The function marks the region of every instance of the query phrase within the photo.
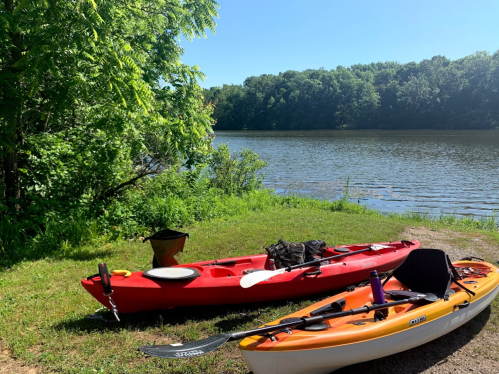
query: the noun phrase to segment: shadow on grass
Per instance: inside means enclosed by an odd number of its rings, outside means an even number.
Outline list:
[[[233,305],[201,306],[174,308],[168,310],[134,313],[120,314],[120,322],[115,321],[113,314],[108,310],[96,313],[104,318],[107,322],[97,319],[91,319],[84,317],[60,322],[52,326],[56,330],[63,330],[77,334],[84,332],[88,333],[100,331],[119,331],[123,330],[134,331],[140,331],[152,327],[160,328],[164,324],[174,327],[185,325],[189,323],[198,323],[223,318],[219,322],[214,322],[214,326],[218,328],[219,332],[232,332],[242,328],[254,320],[254,328],[268,321],[259,321],[259,315],[273,309],[277,309],[306,302],[311,304],[345,290],[339,290],[335,292],[331,292],[287,300]]]
[[[105,248],[91,250],[87,249],[80,249],[71,251],[53,250],[33,252],[26,249],[23,249],[16,253],[12,253],[3,255],[0,252],[0,272],[13,267],[17,264],[25,261],[34,262],[44,259],[63,260],[72,260],[80,262],[101,258],[110,258],[116,253],[116,249]]]
[[[420,346],[397,354],[374,360],[346,367],[334,372],[336,374],[355,374],[359,373],[382,374],[417,374],[432,368],[439,372],[447,372],[448,369],[444,368],[439,369],[439,365],[445,364],[449,356],[450,356],[467,344],[484,328],[491,315],[491,306],[489,305],[478,315],[466,324],[451,332],[437,339]]]
[[[57,252],[52,255],[53,259],[67,260],[82,261],[86,261],[93,260],[99,258],[110,258],[115,254],[116,250],[106,248],[104,249],[94,249],[96,250],[81,249],[67,253],[68,252]]]

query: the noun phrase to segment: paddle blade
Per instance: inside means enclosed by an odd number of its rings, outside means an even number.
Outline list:
[[[139,346],[139,350],[149,355],[164,358],[186,358],[200,356],[214,350],[224,344],[231,338],[231,334],[216,334],[215,336],[200,340],[191,342],[166,345]]]
[[[394,248],[391,246],[389,246],[377,244],[374,244],[370,246],[371,249],[377,251],[378,251],[384,248]]]
[[[285,272],[286,268],[275,270],[267,270],[250,273],[242,277],[240,281],[240,286],[243,288],[247,288],[251,287],[256,284],[266,280],[273,276],[281,274]]]

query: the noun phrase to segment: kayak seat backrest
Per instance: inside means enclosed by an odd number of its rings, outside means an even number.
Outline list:
[[[166,267],[170,267],[178,264],[177,260],[174,257],[176,254],[183,251],[186,239],[190,234],[177,231],[166,229],[154,233],[152,236],[147,237],[143,239],[144,244],[149,239],[154,252],[153,260],[152,264],[153,268]]]
[[[426,294],[430,293],[435,295],[439,298],[448,298],[450,291],[450,286],[452,282],[452,273],[449,266],[450,262],[446,253],[438,249],[423,249],[412,250],[405,261],[394,270],[391,276],[395,277],[397,280],[412,291]],[[389,280],[387,279],[384,284]]]

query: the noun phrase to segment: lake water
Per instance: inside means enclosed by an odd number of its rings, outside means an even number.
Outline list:
[[[277,132],[216,132],[215,145],[227,142],[231,151],[238,151],[242,148],[249,148],[259,154],[269,164],[263,171],[265,175],[264,186],[275,190],[277,194],[296,193],[332,200],[341,196],[349,178],[349,194],[353,200],[384,212],[410,212],[427,213],[431,215],[449,214],[480,217],[493,216],[499,209],[499,131],[299,131]]]

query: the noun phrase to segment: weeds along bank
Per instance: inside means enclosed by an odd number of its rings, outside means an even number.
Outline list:
[[[48,200],[43,204],[32,203],[25,211],[0,215],[0,266],[21,259],[37,259],[64,248],[76,246],[100,238],[105,241],[110,241],[142,235],[164,227],[181,227],[190,223],[227,215],[240,214],[250,210],[268,209],[280,200],[268,191],[260,189],[263,176],[260,171],[266,164],[251,150],[230,154],[227,145],[221,145],[217,150],[213,150],[208,158],[187,170],[178,166],[167,169],[153,178],[146,177],[125,192],[108,201],[82,202],[79,206],[65,207],[62,200],[49,205]],[[45,209],[38,209],[42,204]]]
[[[290,214],[295,217],[290,219],[287,225],[293,228],[296,236],[303,226],[312,225],[320,218],[324,220],[328,212],[341,212],[351,216],[354,221],[361,221],[375,228],[379,220],[390,221],[397,225],[434,227],[452,227],[459,230],[497,231],[494,218],[479,220],[471,218],[463,219],[451,216],[445,216],[435,219],[421,215],[401,215],[395,214],[385,215],[344,199],[331,202],[296,196],[277,196],[272,191],[264,189],[255,189],[240,195],[228,194],[216,188],[208,187],[208,182],[204,179],[194,185],[188,184],[186,173],[172,179],[160,178],[151,182],[147,189],[133,193],[126,199],[118,201],[109,208],[101,217],[89,218],[83,214],[61,220],[48,220],[44,231],[40,231],[30,236],[23,230],[16,231],[16,226],[1,225],[2,255],[0,259],[0,269],[24,260],[37,260],[52,256],[64,257],[66,253],[74,253],[87,246],[96,246],[111,242],[115,246],[120,246],[124,239],[128,240],[162,228],[178,228],[206,222],[207,234],[210,229],[210,220],[221,218],[240,217],[244,219],[256,213],[261,217],[267,217],[266,221],[256,222],[252,230],[259,231],[265,225],[272,225],[273,220],[279,220],[280,216]],[[227,237],[227,248],[234,237],[242,234],[235,223],[231,228],[232,234]],[[177,188],[169,190],[158,188],[158,184],[174,183]],[[343,231],[356,230],[346,224]],[[330,225],[337,225],[341,222],[331,221]],[[279,239],[279,232],[275,232],[275,240]],[[216,255],[223,256],[229,255],[222,252]]]
[[[202,188],[196,184],[193,192],[192,187],[183,184],[184,188],[162,195],[154,188],[148,196],[148,189],[130,195],[127,199],[115,203],[102,216],[89,218],[83,214],[61,220],[48,220],[44,230],[40,230],[33,235],[28,235],[25,230],[17,230],[16,225],[1,224],[2,256],[0,260],[0,267],[7,267],[21,260],[36,260],[49,256],[61,254],[92,243],[120,242],[124,239],[136,238],[161,228],[178,228],[201,221],[208,221],[219,217],[246,216],[253,212],[265,212],[273,211],[277,208],[307,210],[311,209],[377,215],[375,211],[369,211],[365,207],[344,201],[338,201],[330,203],[301,197],[280,197],[265,189],[249,191],[239,196],[227,194],[215,188]],[[151,187],[163,182],[159,181],[151,182]]]
[[[493,231],[497,228],[494,218],[479,220],[471,218],[463,219],[451,216],[444,216],[434,219],[421,215],[402,215],[392,214],[384,216],[380,213],[343,199],[331,202],[296,196],[277,196],[272,191],[264,189],[255,189],[239,195],[225,193],[219,189],[210,187],[207,180],[203,179],[192,186],[188,181],[188,174],[180,174],[170,179],[162,177],[149,182],[148,188],[131,194],[125,199],[116,202],[100,217],[89,217],[82,213],[76,216],[59,220],[48,220],[44,230],[40,230],[31,236],[24,229],[18,230],[16,226],[0,223],[2,247],[2,255],[0,259],[0,267],[9,267],[16,262],[24,260],[37,260],[54,255],[61,256],[68,252],[78,251],[78,247],[100,243],[116,242],[117,246],[124,239],[131,239],[162,228],[178,228],[198,222],[223,217],[247,216],[254,212],[268,212],[269,217],[275,216],[275,211],[288,210],[302,211],[296,219],[314,221],[321,211],[328,212],[341,212],[358,216],[371,216],[373,222],[382,217],[406,225],[425,225],[431,227],[452,227],[462,230],[480,230]],[[167,190],[163,185],[174,183],[176,188]],[[254,230],[260,230],[257,225]]]

